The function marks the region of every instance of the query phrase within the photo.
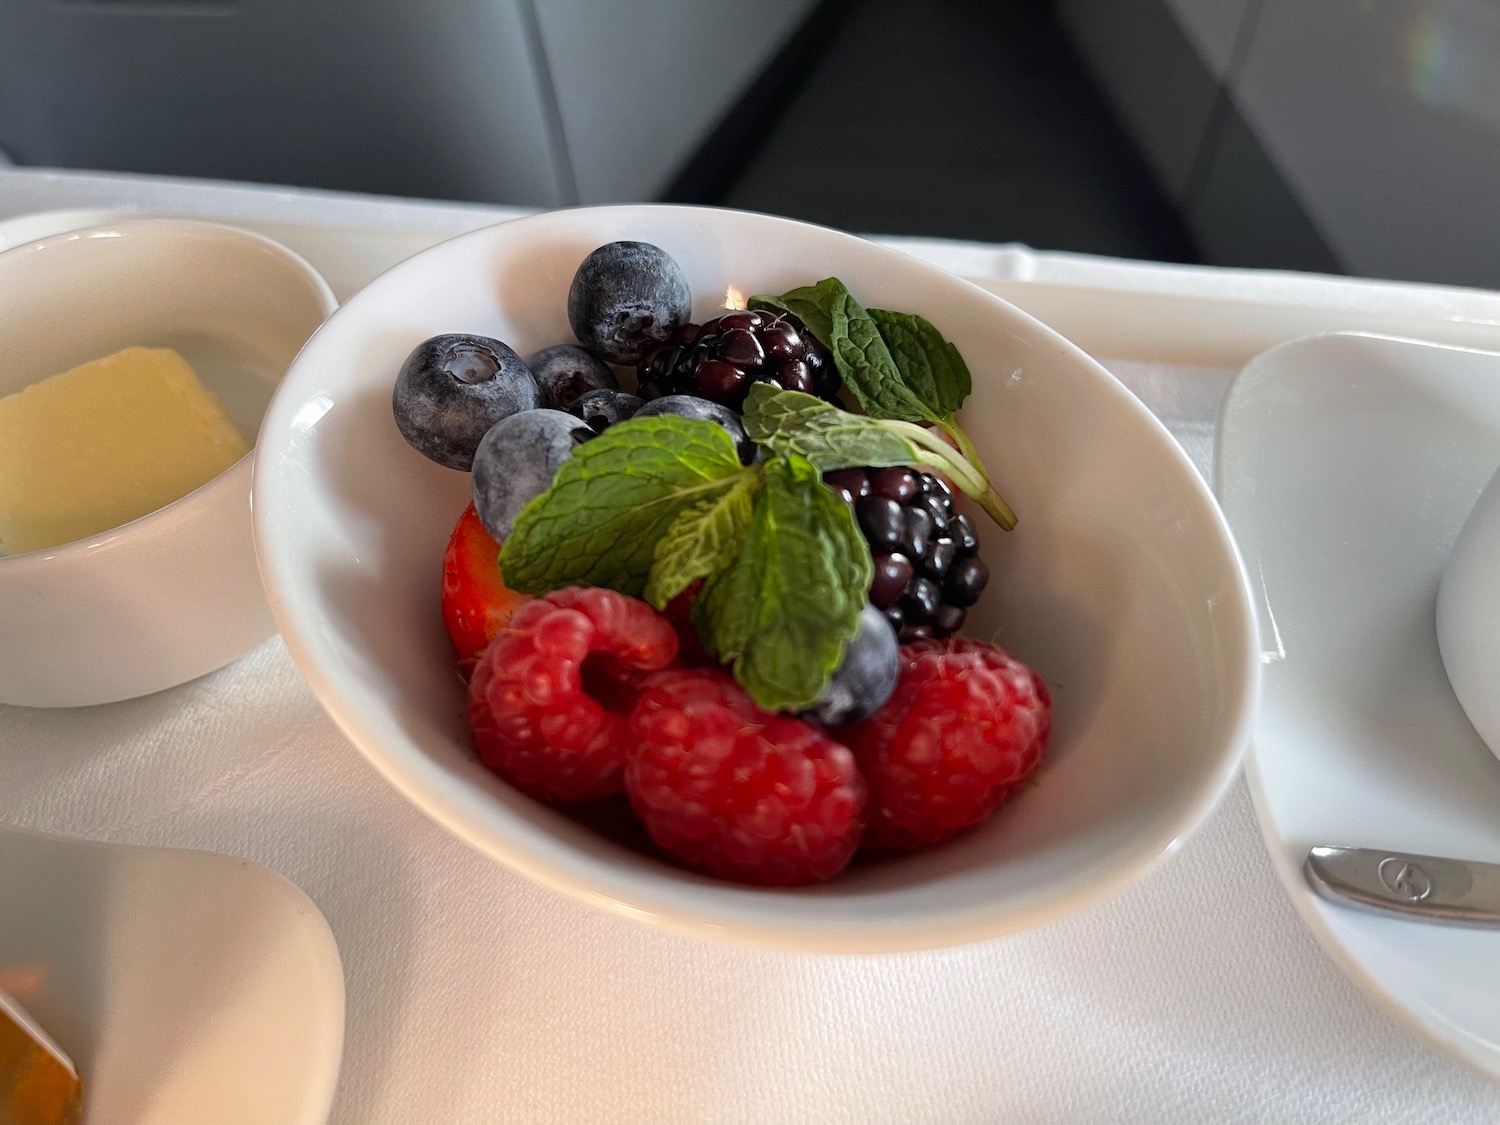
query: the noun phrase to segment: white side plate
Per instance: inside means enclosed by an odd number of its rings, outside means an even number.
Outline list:
[[[86,1085],[85,1125],[319,1125],[326,1121],[338,1075],[343,1045],[344,993],[340,958],[328,925],[308,897],[278,875],[246,861],[209,853],[76,842],[0,828],[0,987],[13,994],[73,1059]]]
[[[1230,387],[1221,418],[1216,477],[1219,493],[1257,593],[1266,666],[1263,701],[1246,770],[1268,848],[1295,906],[1341,968],[1399,1018],[1459,1057],[1500,1077],[1500,933],[1368,915],[1324,903],[1306,885],[1300,867],[1311,845],[1356,845],[1500,863],[1500,764],[1473,730],[1451,689],[1438,652],[1434,611],[1437,586],[1454,538],[1500,459],[1500,355],[1376,336],[1335,334],[1284,343],[1251,361]]]

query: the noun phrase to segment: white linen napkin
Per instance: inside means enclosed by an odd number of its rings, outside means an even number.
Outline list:
[[[1439,1122],[1500,1120],[1500,1089],[1431,1049],[1382,1014],[1325,957],[1289,905],[1269,865],[1243,783],[1183,849],[1117,898],[1037,931],[952,951],[877,957],[796,956],[749,951],[674,936],[576,904],[508,872],[438,829],[386,784],[324,716],[277,639],[224,671],[150,698],[70,713],[0,708],[0,821],[92,838],[225,851],[274,867],[304,888],[326,914],[339,941],[348,981],[348,1027],[343,1076],[332,1119],[338,1125],[750,1122],[983,1123]],[[1115,370],[1167,424],[1205,471],[1226,371],[1119,364]]]

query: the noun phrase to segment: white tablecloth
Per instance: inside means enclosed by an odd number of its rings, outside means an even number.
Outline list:
[[[184,687],[132,702],[72,712],[0,708],[0,822],[100,839],[210,849],[247,857],[280,871],[301,886],[328,916],[343,955],[349,997],[344,1071],[332,1119],[339,1125],[487,1125],[494,1122],[763,1122],[960,1123],[1500,1121],[1500,1087],[1460,1067],[1393,1023],[1337,971],[1297,920],[1267,861],[1243,783],[1181,851],[1119,897],[1034,933],[929,954],[856,958],[776,955],[682,939],[572,903],[501,869],[436,828],[379,778],[323,715],[277,640],[226,669]],[[1118,363],[1115,370],[1162,416],[1203,468],[1226,371]]]

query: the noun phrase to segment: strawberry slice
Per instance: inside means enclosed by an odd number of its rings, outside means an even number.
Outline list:
[[[498,563],[499,545],[482,525],[471,502],[458,520],[444,555],[441,600],[442,616],[463,677],[469,679],[483,652],[520,607],[532,599],[509,589],[504,584]]]

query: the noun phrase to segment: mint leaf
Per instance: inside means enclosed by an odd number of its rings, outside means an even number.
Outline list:
[[[644,599],[659,610],[698,579],[707,577],[730,566],[741,552],[752,521],[754,502],[761,486],[760,475],[748,472],[733,481],[728,489],[681,510],[656,545],[653,564],[644,594]]]
[[[971,391],[972,378],[960,353],[931,323],[918,315],[882,310],[866,311],[837,278],[832,278],[779,296],[759,295],[751,298],[748,307],[794,313],[831,353],[842,380],[867,416],[897,424],[934,424],[951,437],[961,453],[961,472],[975,483],[960,485],[1007,531],[1016,525],[1016,514],[993,487],[975,446],[954,415]],[[952,459],[947,450],[909,435],[917,445],[930,447],[923,461],[936,467]]]
[[[936,417],[949,417],[960,408],[972,389],[971,375],[960,353],[929,321],[919,315],[870,308],[869,315],[876,325],[906,384]]]
[[[731,665],[735,677],[758,704],[769,710],[795,710],[812,704],[826,685],[854,634],[872,577],[871,555],[848,507],[822,483],[818,470],[804,458],[777,457],[761,465],[765,478],[741,552],[730,567],[707,578],[694,607],[694,621],[703,642],[720,661]]]
[[[664,415],[626,421],[579,447],[558,471],[551,486],[522,510],[499,558],[505,585],[520,592],[536,594],[571,585],[607,586],[638,597],[647,585],[658,542],[684,509],[709,502],[730,490],[748,471],[741,466],[734,441],[722,427],[710,422]]]
[[[813,286],[800,288],[777,297],[758,296],[749,302],[751,308],[777,308],[792,312],[830,352],[845,386],[850,390],[866,413],[875,417],[917,422],[933,421],[937,418],[903,377],[874,320],[837,278],[827,278]]]
[[[823,472],[849,467],[909,465],[918,464],[918,452],[911,442],[875,419],[843,411],[824,400],[805,393],[775,388],[765,383],[753,383],[745,404],[743,422],[749,439],[780,455],[797,454]]]
[[[782,296],[758,295],[748,298],[747,307],[752,310],[768,311],[780,314],[789,313],[796,317],[826,348],[833,334],[831,315],[822,297],[814,287],[805,287]]]

